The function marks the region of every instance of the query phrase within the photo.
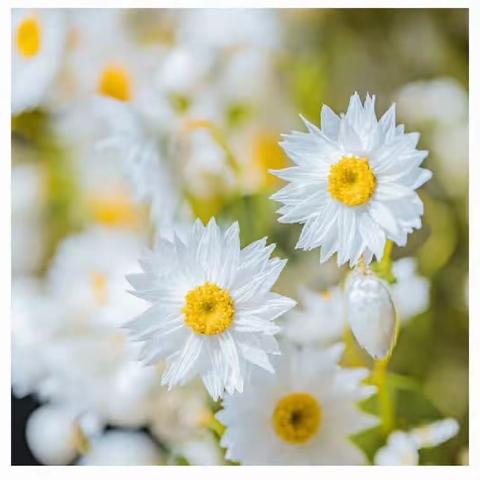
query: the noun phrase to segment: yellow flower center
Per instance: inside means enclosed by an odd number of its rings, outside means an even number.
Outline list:
[[[97,222],[110,227],[130,227],[136,225],[138,218],[138,213],[129,194],[121,191],[112,194],[96,195],[89,199],[90,209],[92,216]]]
[[[91,286],[97,305],[101,306],[106,304],[108,299],[108,284],[106,276],[102,273],[98,272],[92,272],[90,278]]]
[[[255,138],[253,144],[253,158],[255,169],[258,171],[262,187],[269,188],[275,186],[280,180],[268,171],[271,169],[281,169],[286,167],[288,163],[285,155],[278,143],[278,135],[261,131]]]
[[[273,414],[273,426],[276,433],[281,439],[290,444],[301,444],[305,443],[309,440],[318,432],[322,418],[322,410],[320,405],[314,397],[308,393],[304,392],[296,392],[281,398],[277,404]]]
[[[185,322],[195,333],[205,335],[216,335],[221,333],[228,329],[232,324],[235,311],[233,300],[227,290],[221,288],[213,283],[207,282],[202,285],[191,290],[186,295],[185,300],[185,304],[182,311],[185,315]]]
[[[16,43],[18,49],[21,55],[27,58],[34,57],[40,51],[41,45],[41,27],[37,18],[33,16],[30,16],[21,21],[17,28]]]
[[[354,156],[349,157],[343,156],[340,161],[331,167],[328,179],[328,190],[332,197],[346,205],[352,207],[360,206],[368,202],[374,193],[376,188],[376,178],[369,165],[367,158]]]
[[[131,77],[126,69],[118,65],[110,64],[101,73],[98,84],[98,92],[103,95],[111,97],[120,101],[129,101],[132,95],[131,90]]]

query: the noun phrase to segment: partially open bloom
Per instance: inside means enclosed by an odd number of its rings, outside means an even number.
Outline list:
[[[346,314],[348,322],[357,341],[373,358],[380,359],[386,357],[392,350],[396,337],[397,322],[395,309],[388,288],[384,282],[368,269],[364,271],[359,268],[352,273],[348,280],[346,291]]]
[[[350,436],[376,424],[376,417],[362,412],[356,406],[357,402],[368,397],[375,391],[374,387],[360,384],[369,372],[364,369],[343,369],[337,365],[344,349],[340,343],[327,350],[299,349],[286,345],[276,363],[276,376],[271,376],[258,372],[253,380],[253,387],[241,395],[237,394],[224,399],[224,409],[217,413],[217,418],[227,427],[220,444],[227,448],[226,458],[238,461],[243,464],[315,465],[364,464],[365,460],[363,453],[349,440]]]
[[[415,190],[431,178],[431,171],[419,167],[428,152],[416,150],[419,133],[405,134],[403,125],[396,126],[394,104],[378,121],[374,109],[375,97],[367,96],[364,105],[356,92],[351,98],[347,112],[339,117],[329,107],[323,106],[321,114],[321,129],[304,119],[308,133],[295,132],[285,136],[282,146],[296,166],[272,172],[290,183],[271,197],[284,205],[278,210],[282,215],[278,220],[283,223],[300,223],[304,225],[297,247],[306,250],[321,247],[320,261],[324,262],[336,252],[338,265],[349,261],[351,265],[355,265],[363,254],[368,263],[374,254],[378,260],[382,257],[386,239],[390,239],[400,246],[406,245],[407,236],[415,228],[420,228],[423,205]]]
[[[13,9],[12,17],[12,114],[17,114],[36,107],[44,100],[47,91],[55,77],[60,66],[66,41],[65,17],[62,11],[54,9]]]
[[[154,249],[140,261],[144,272],[127,277],[134,288],[134,294],[153,304],[147,311],[127,324],[132,338],[143,341],[141,359],[149,365],[166,358],[167,366],[161,381],[170,387],[185,383],[196,375],[201,376],[207,390],[215,400],[226,392],[243,391],[244,382],[253,364],[273,373],[268,354],[279,354],[274,334],[280,329],[273,321],[292,307],[295,301],[270,291],[287,261],[276,258],[270,259],[274,244],[267,246],[265,237],[240,250],[238,223],[233,223],[224,233],[212,218],[206,228],[198,219],[184,240],[175,235],[172,241],[159,239]]]
[[[452,438],[458,433],[459,427],[458,422],[452,418],[448,418],[420,427],[414,429],[409,432],[395,431],[388,437],[386,445],[378,450],[375,456],[375,464],[380,465],[418,465],[419,459],[419,449],[434,447]]]

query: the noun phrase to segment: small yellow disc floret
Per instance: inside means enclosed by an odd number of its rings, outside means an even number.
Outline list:
[[[305,392],[296,392],[281,398],[277,404],[273,414],[273,426],[276,433],[283,441],[292,444],[303,444],[312,438],[318,431],[320,427],[322,416],[322,410],[320,405],[316,399],[310,394]]]
[[[127,70],[120,66],[111,64],[107,66],[102,72],[99,79],[98,88],[98,92],[103,95],[108,96],[120,101],[129,101],[131,98],[131,79]]]
[[[202,285],[191,290],[185,295],[185,304],[182,310],[185,316],[185,322],[195,333],[210,336],[220,334],[229,328],[233,321],[235,311],[234,307],[234,303],[228,291],[211,282],[207,282]]]
[[[34,57],[39,53],[41,46],[41,27],[37,18],[33,16],[30,16],[21,21],[17,28],[16,37],[16,43],[18,50],[23,57],[28,58]]]
[[[374,193],[376,188],[376,178],[369,165],[368,159],[364,157],[343,157],[331,167],[328,179],[328,190],[332,197],[346,205],[352,207],[360,206],[368,202]]]

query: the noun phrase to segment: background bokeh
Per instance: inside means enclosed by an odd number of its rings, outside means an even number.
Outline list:
[[[439,448],[422,450],[421,464],[458,464],[466,462],[468,451],[468,10],[456,9],[292,10],[263,11],[257,26],[252,20],[249,32],[234,28],[235,16],[217,22],[210,37],[200,28],[205,20],[186,11],[138,10],[119,12],[127,51],[137,50],[147,66],[144,77],[158,79],[156,95],[163,95],[169,106],[168,114],[151,115],[149,131],[166,127],[167,135],[175,135],[175,159],[168,164],[182,193],[183,202],[178,209],[187,211],[183,218],[217,216],[222,221],[239,219],[243,244],[266,235],[278,246],[276,254],[289,258],[288,269],[280,279],[279,290],[295,297],[299,281],[320,290],[341,275],[333,264],[319,267],[317,250],[310,253],[294,250],[300,227],[277,223],[276,204],[267,198],[280,185],[266,170],[288,164],[277,144],[281,133],[302,128],[298,112],[317,124],[323,102],[338,112],[345,111],[349,96],[355,91],[377,95],[377,114],[385,111],[392,102],[397,102],[397,121],[406,125],[406,130],[421,132],[419,148],[430,150],[425,165],[434,176],[420,192],[425,208],[423,228],[410,236],[406,248],[393,250],[393,257],[417,256],[420,274],[430,281],[430,308],[403,326],[390,366],[392,391],[396,390],[396,428],[407,429],[420,422],[451,416],[461,422],[460,434]],[[85,126],[91,126],[93,114],[84,108],[84,99],[99,92],[81,88],[84,80],[77,71],[89,68],[88,51],[76,53],[73,40],[67,46],[65,63],[50,93],[39,107],[12,116],[12,282],[31,278],[43,283],[61,240],[94,224],[152,235],[146,207],[123,205],[91,202],[90,192],[96,197],[120,181],[112,171],[102,172],[98,163],[101,156]],[[190,64],[191,57],[176,61],[168,56],[179,44],[200,56],[232,54],[238,46],[231,39],[236,36],[253,56],[242,58],[201,84],[197,70],[204,66]],[[12,464],[36,464],[26,444],[24,430],[28,414],[43,400],[30,394],[12,397]],[[356,352],[344,359],[347,365],[369,364],[365,357]],[[374,436],[358,439],[366,450],[376,448],[381,439]],[[70,11],[77,32],[85,22]],[[109,35],[95,32],[98,41],[111,42]],[[190,86],[182,75],[196,79],[199,83]],[[188,129],[175,127],[187,117]],[[410,388],[400,388],[401,383],[409,382]],[[107,161],[115,166],[115,155]]]

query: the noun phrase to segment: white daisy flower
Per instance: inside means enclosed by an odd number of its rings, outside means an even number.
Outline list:
[[[397,317],[392,299],[387,285],[369,269],[358,268],[349,276],[346,288],[346,318],[359,345],[367,351],[369,355],[376,359],[382,359],[389,355],[393,348],[396,339],[397,327]]]
[[[12,114],[18,114],[25,110],[33,109],[41,104],[47,91],[55,77],[60,66],[66,42],[66,33],[64,13],[60,10],[54,9],[12,9]]]
[[[134,288],[134,294],[152,303],[151,308],[127,324],[133,339],[145,341],[140,358],[149,365],[165,358],[168,365],[161,381],[170,387],[185,383],[196,375],[200,375],[210,395],[216,400],[226,392],[242,391],[252,365],[274,372],[268,355],[280,353],[274,335],[280,329],[273,321],[292,307],[295,301],[270,291],[287,261],[276,258],[268,259],[274,248],[273,244],[267,247],[265,237],[240,250],[238,222],[233,224],[223,233],[213,218],[206,227],[197,219],[184,242],[176,235],[173,241],[159,239],[154,249],[140,261],[144,272],[127,277]]]
[[[418,133],[405,134],[403,125],[396,126],[394,104],[378,121],[374,109],[375,97],[367,96],[364,105],[356,92],[351,98],[347,112],[339,117],[329,107],[323,106],[321,114],[321,129],[303,119],[309,133],[294,132],[285,136],[282,146],[294,163],[294,167],[272,171],[279,177],[291,183],[270,197],[284,204],[279,210],[282,215],[278,220],[283,223],[300,223],[304,225],[297,247],[306,250],[321,247],[320,261],[324,262],[336,252],[338,265],[349,261],[351,265],[355,265],[363,254],[368,263],[374,254],[378,260],[382,257],[386,239],[390,239],[400,246],[406,245],[407,236],[415,228],[420,228],[423,205],[415,190],[431,178],[431,171],[418,167],[427,155],[426,151],[415,150],[420,137]]]
[[[300,290],[300,300],[301,306],[293,309],[285,315],[286,322],[282,334],[292,341],[300,345],[317,345],[328,346],[339,341],[341,338],[346,325],[346,314],[345,309],[343,288],[336,286],[319,293],[304,288]]]
[[[298,350],[291,346],[285,349],[276,363],[276,376],[268,376],[260,372],[254,377],[252,387],[243,394],[224,398],[224,408],[215,416],[227,427],[220,444],[227,448],[226,458],[238,461],[243,464],[316,465],[362,464],[366,462],[365,455],[348,439],[352,435],[377,424],[377,418],[362,412],[356,406],[357,402],[374,394],[375,387],[360,384],[369,372],[364,369],[343,369],[337,365],[343,351],[343,345],[339,344],[324,351],[309,349]]]
[[[409,432],[395,431],[388,437],[386,445],[377,451],[374,461],[376,465],[418,465],[419,459],[419,449],[426,448],[431,448],[447,441],[455,436],[459,430],[459,423],[453,418],[443,419],[414,429]]]

